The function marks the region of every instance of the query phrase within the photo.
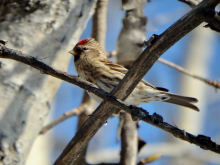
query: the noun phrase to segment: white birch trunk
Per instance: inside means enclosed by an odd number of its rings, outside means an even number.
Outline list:
[[[52,1],[48,0],[42,1],[23,1],[15,3],[4,1],[1,7],[1,19],[4,15],[4,19],[0,24],[0,39],[9,41],[6,46],[20,50],[24,53],[34,56],[42,60],[43,62],[61,70],[66,70],[71,56],[67,53],[74,45],[79,38],[86,25],[89,18],[92,14],[96,0],[89,1],[85,0],[70,1],[66,0],[56,0]],[[3,164],[24,164],[33,143],[38,134],[47,115],[52,101],[61,81],[43,74],[30,67],[11,60],[1,59],[2,66],[0,69],[0,158]],[[7,10],[2,10],[9,7]]]
[[[200,101],[196,105],[199,107],[200,111],[199,113],[187,109],[183,107],[179,107],[180,111],[178,123],[175,123],[179,128],[184,130],[195,135],[203,133],[204,122],[206,111],[207,103],[208,105],[207,98],[207,94],[212,87],[209,86],[203,82],[197,80],[184,75],[183,75],[181,79],[181,90],[180,92],[182,95],[195,97]],[[209,78],[209,64],[212,57],[213,52],[214,48],[212,43],[214,42],[215,34],[213,31],[204,28],[200,26],[192,32],[192,35],[188,45],[184,68],[191,72],[199,75],[203,77]],[[186,151],[180,159],[174,159],[177,160],[172,163],[174,164],[201,164],[203,163],[197,160],[190,159],[188,158],[192,156]],[[176,143],[184,145],[188,145],[189,149],[191,148],[197,149],[196,146],[189,145],[179,139],[175,139]]]

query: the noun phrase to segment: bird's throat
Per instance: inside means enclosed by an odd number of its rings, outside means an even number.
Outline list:
[[[74,62],[78,61],[80,57],[80,55],[74,55]]]

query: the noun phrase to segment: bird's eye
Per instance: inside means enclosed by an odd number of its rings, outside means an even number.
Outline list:
[[[83,50],[88,50],[88,48],[86,47],[84,47]]]

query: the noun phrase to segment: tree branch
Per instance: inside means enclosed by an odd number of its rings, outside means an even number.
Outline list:
[[[209,28],[219,33],[220,33],[220,12],[214,12],[211,10],[206,9],[208,10],[205,12],[209,14],[206,14],[206,18],[205,22],[209,23],[203,27]],[[211,18],[210,16],[211,14]]]
[[[159,57],[158,62],[160,62],[179,71],[182,73],[183,73],[191,77],[204,82],[209,85],[215,87],[217,89],[219,89],[220,87],[220,82],[219,82],[215,80],[211,80],[200,76],[193,73],[192,73],[184,68],[167,60],[160,58]],[[112,51],[107,53],[107,57],[117,56],[117,52],[116,51]],[[133,61],[128,61],[125,63],[124,64],[128,65],[133,63]],[[118,63],[122,65],[124,63]]]
[[[78,117],[78,121],[77,128],[78,131],[83,124],[88,118],[89,117],[87,113],[91,112],[88,110],[90,109],[94,110],[96,105],[96,101],[95,103],[94,100],[92,100],[86,91],[84,91],[84,95],[82,100],[82,104],[86,104],[86,105],[82,112]],[[81,154],[73,164],[74,165],[87,165],[86,158],[86,156],[88,145],[86,145]]]
[[[76,76],[70,75],[64,72],[62,72],[51,67],[47,65],[33,57],[29,56],[26,56],[19,51],[17,51],[7,48],[4,46],[0,44],[0,58],[4,58],[11,59],[18,61],[31,66],[41,71],[41,73],[50,75],[52,76],[68,82],[76,85],[97,95],[98,96],[103,99],[106,100],[118,108],[125,110],[128,113],[132,115],[133,120],[140,120],[144,121],[161,129],[172,134],[176,137],[189,142],[190,143],[197,145],[204,149],[210,150],[212,151],[220,154],[220,145],[218,145],[214,142],[208,137],[201,135],[195,136],[169,124],[165,122],[163,122],[163,118],[155,113],[153,115],[149,115],[149,113],[143,109],[138,107],[125,105],[123,102],[110,95],[106,92],[96,87],[92,84],[88,82],[84,81],[80,79]]]
[[[189,76],[204,82],[207,83],[207,84],[212,86],[216,88],[216,89],[220,89],[220,83],[217,81],[213,81],[202,77],[194,74],[188,71],[180,66],[179,66],[164,59],[160,59],[162,58],[158,59],[158,61],[171,67]]]
[[[215,12],[212,10],[209,11],[209,9],[207,9],[206,14],[204,16],[208,17],[205,20],[205,22],[209,23],[203,27],[209,28],[219,33],[220,33],[220,12]],[[187,4],[192,8],[193,8],[201,2],[203,0],[177,0]]]
[[[156,38],[152,45],[145,50],[136,61],[131,68],[124,78],[114,90],[110,94],[110,95],[102,90],[98,90],[98,88],[91,84],[87,86],[85,81],[80,81],[76,76],[72,76],[61,72],[57,70],[60,75],[60,77],[56,74],[55,69],[50,68],[41,62],[43,67],[38,69],[58,78],[64,78],[68,82],[70,81],[75,84],[87,90],[93,89],[94,94],[96,93],[100,95],[102,92],[106,93],[105,100],[107,99],[109,103],[107,101],[102,102],[101,104],[87,121],[83,125],[75,136],[70,142],[56,161],[55,164],[70,164],[75,161],[77,157],[81,152],[85,146],[98,130],[104,123],[112,114],[116,109],[116,107],[113,107],[110,103],[119,104],[121,109],[129,110],[133,117],[133,119],[141,119],[166,131],[171,132],[175,136],[182,139],[200,146],[204,149],[209,149],[215,152],[220,153],[220,146],[215,143],[209,138],[202,135],[198,135],[197,137],[163,122],[162,117],[156,114],[150,115],[145,111],[143,110],[138,111],[139,108],[135,107],[130,107],[125,105],[120,101],[118,101],[111,96],[113,94],[118,98],[124,100],[130,94],[137,84],[162,54],[175,43],[201,23],[204,21],[204,12],[203,12],[206,7],[210,7],[214,8],[219,2],[219,0],[205,0],[202,2],[192,10],[184,16],[162,34]],[[23,62],[29,65],[33,65],[36,69],[38,67],[33,59],[37,60],[33,57],[29,57],[29,59],[23,58]],[[1,57],[5,57],[5,55],[9,55],[9,52],[2,51],[2,47],[1,45],[0,54]],[[17,59],[12,52],[9,57],[10,58],[14,57],[15,61]]]
[[[156,41],[149,47],[143,52],[133,65],[129,72],[125,76],[124,78],[114,90],[109,94],[123,100],[126,99],[141,79],[149,70],[156,61],[164,52],[185,35],[196,27],[201,24],[204,19],[204,12],[202,12],[206,7],[210,7],[214,8],[219,2],[219,0],[205,0],[197,6],[173,25],[157,38],[159,39]],[[114,107],[112,107],[110,103],[103,101],[100,105],[88,120],[84,124],[78,132],[70,142],[56,161],[55,164],[69,164],[75,161],[75,160],[79,155],[85,146],[91,139],[98,130],[113,113],[117,109]]]
[[[88,105],[86,104],[81,104],[80,106],[69,111],[64,113],[63,115],[59,117],[49,124],[43,127],[39,134],[44,134],[54,127],[58,124],[71,117],[77,115],[81,114],[86,106]]]

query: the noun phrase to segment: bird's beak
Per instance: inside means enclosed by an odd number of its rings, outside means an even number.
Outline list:
[[[69,53],[73,55],[76,55],[77,54],[76,51],[72,50],[67,53]]]

